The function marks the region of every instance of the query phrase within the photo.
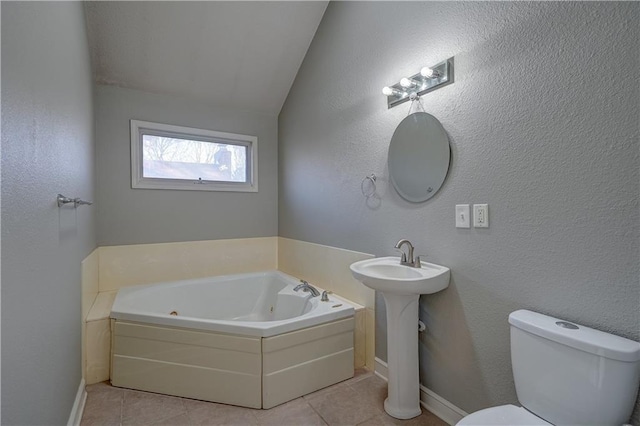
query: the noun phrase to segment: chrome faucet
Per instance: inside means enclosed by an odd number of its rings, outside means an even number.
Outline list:
[[[419,255],[414,259],[413,252],[414,254],[414,248],[410,241],[406,239],[402,239],[397,242],[394,248],[401,250],[403,245],[408,245],[408,254],[403,251],[401,258],[401,265],[409,266],[412,267],[421,268],[421,263]]]
[[[297,285],[294,289],[294,291],[303,290],[304,292],[308,292],[311,293],[311,297],[315,297],[320,296],[320,292],[314,287],[304,280],[300,280],[301,284]]]

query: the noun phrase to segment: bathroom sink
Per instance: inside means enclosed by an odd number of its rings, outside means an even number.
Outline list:
[[[384,293],[407,294],[431,294],[442,290],[448,287],[450,275],[450,268],[422,261],[421,268],[400,265],[400,257],[382,257],[380,258],[369,259],[353,263],[350,268],[354,277],[370,288]]]
[[[420,402],[418,344],[418,327],[419,299],[421,294],[431,294],[445,289],[449,286],[450,268],[422,261],[420,268],[402,265],[399,257],[382,257],[352,263],[350,268],[354,277],[366,286],[382,293],[386,308],[387,334],[388,398],[384,401],[384,409],[391,416],[400,419],[409,419],[421,415]],[[413,259],[413,247],[408,240],[402,240],[397,243],[395,249],[406,243],[409,247],[408,259]]]

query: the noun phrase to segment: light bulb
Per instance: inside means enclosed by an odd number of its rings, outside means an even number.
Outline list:
[[[394,92],[394,90],[390,87],[386,86],[382,89],[382,93],[387,96],[391,96]]]
[[[434,70],[428,67],[423,67],[420,72],[423,77],[432,77],[434,74]]]
[[[400,85],[405,88],[408,88],[412,86],[413,84],[413,83],[410,79],[405,77],[400,80]]]

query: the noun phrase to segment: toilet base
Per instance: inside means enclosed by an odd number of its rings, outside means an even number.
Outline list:
[[[390,403],[388,397],[384,402],[384,408],[386,413],[395,418],[403,420],[410,419],[418,416],[422,413],[420,408],[418,406],[417,410],[403,410],[392,407]]]
[[[509,404],[506,405],[492,407],[471,413],[459,421],[455,426],[546,426],[554,426],[524,408]]]

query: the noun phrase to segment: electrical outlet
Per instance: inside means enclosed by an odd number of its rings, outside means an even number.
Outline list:
[[[473,204],[474,220],[474,227],[479,228],[485,228],[489,227],[489,221],[488,204]]]
[[[470,228],[470,210],[468,204],[464,204],[460,205],[455,205],[455,222],[457,228]]]

